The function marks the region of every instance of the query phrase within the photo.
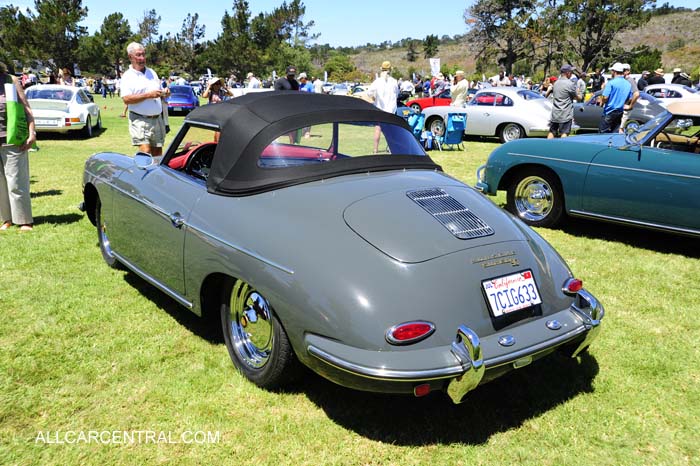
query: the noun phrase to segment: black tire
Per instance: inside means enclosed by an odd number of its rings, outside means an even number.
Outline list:
[[[93,134],[93,129],[91,121],[91,117],[92,116],[88,115],[86,120],[86,124],[84,128],[83,129],[83,136],[86,138],[91,138]]]
[[[220,306],[221,321],[225,343],[234,366],[250,381],[262,388],[269,389],[282,388],[295,380],[300,372],[300,364],[280,322],[265,298],[251,286],[240,280],[228,280],[222,287]]]
[[[557,176],[550,171],[542,168],[534,167],[521,170],[511,177],[507,190],[507,210],[514,214],[530,226],[541,227],[553,227],[561,221],[564,213],[564,197],[560,182]]]
[[[107,227],[102,217],[101,208],[101,202],[99,198],[97,198],[95,204],[95,223],[97,231],[98,240],[98,244],[104,260],[107,265],[112,268],[119,269],[123,268],[121,264],[117,259],[112,250],[107,232]]]
[[[498,136],[499,136],[501,142],[504,143],[523,138],[526,136],[524,129],[516,123],[506,123],[500,127]]]
[[[95,127],[98,132],[102,130],[102,125],[101,114],[98,114],[98,118],[97,123]]]
[[[436,117],[438,118],[433,118],[426,123],[426,128],[433,134],[437,136],[442,136],[445,131],[445,121],[440,117]]]

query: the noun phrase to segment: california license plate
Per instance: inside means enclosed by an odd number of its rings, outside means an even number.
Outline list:
[[[44,119],[36,119],[35,121],[36,125],[45,126],[57,126],[58,124],[56,120]]]
[[[529,270],[528,270],[505,276],[482,281],[482,286],[491,311],[494,317],[498,317],[542,303],[532,272]]]

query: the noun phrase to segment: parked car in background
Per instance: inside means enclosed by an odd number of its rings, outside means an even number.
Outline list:
[[[665,106],[672,102],[680,100],[700,100],[700,93],[694,88],[678,84],[653,84],[645,87],[645,92],[646,92],[656,98]]]
[[[602,91],[598,91],[586,102],[576,102],[574,105],[574,120],[580,131],[598,131],[603,112],[603,107],[598,104]],[[631,128],[637,128],[659,114],[665,111],[665,108],[658,99],[645,92],[640,92],[640,96],[630,114],[624,129]]]
[[[25,92],[35,119],[35,127],[37,132],[51,132],[66,133],[70,131],[80,131],[86,137],[92,137],[94,131],[102,128],[100,108],[93,101],[93,97],[83,88],[59,85],[38,85],[28,88]]]
[[[201,82],[197,81],[191,81],[189,84],[192,88],[196,96],[200,96],[202,94],[203,90],[203,85]]]
[[[608,221],[696,236],[700,236],[700,124],[700,102],[677,102],[668,105],[668,110],[658,115],[636,130],[626,134],[591,134],[551,140],[523,140],[501,146],[492,152],[486,164],[478,169],[476,188],[492,196],[499,190],[507,191],[507,209],[531,226],[556,226],[568,215]]]
[[[329,94],[334,95],[348,95],[350,91],[350,90],[349,86],[345,83],[339,83],[333,85],[329,92]]]
[[[125,266],[193,312],[220,320],[226,346],[235,367],[249,380],[263,388],[278,388],[299,377],[301,363],[337,384],[361,390],[422,396],[434,391],[445,391],[456,404],[475,387],[556,351],[573,357],[588,347],[599,332],[604,307],[574,277],[562,258],[543,238],[470,187],[446,174],[425,153],[404,120],[358,98],[273,91],[246,95],[191,111],[162,158],[104,153],[94,155],[85,163],[83,208],[95,226],[101,255],[109,266]],[[373,152],[376,129],[381,137],[379,155]],[[308,128],[313,137],[295,139],[301,128]]]
[[[498,136],[503,143],[526,137],[546,136],[549,129],[549,121],[551,114],[551,102],[539,94],[525,89],[510,87],[493,87],[477,91],[465,107],[439,106],[429,107],[422,112],[425,116],[425,129],[439,135],[443,134],[447,113],[463,113],[467,114],[465,134],[473,136]]]
[[[188,85],[180,86],[182,85],[170,85],[170,94],[166,99],[169,115],[178,114],[186,114],[188,113],[200,105],[199,100],[193,88]]]
[[[420,112],[425,109],[434,106],[445,106],[450,105],[452,100],[451,97],[450,89],[446,89],[438,95],[413,99],[406,102],[406,105],[411,108],[418,112]]]

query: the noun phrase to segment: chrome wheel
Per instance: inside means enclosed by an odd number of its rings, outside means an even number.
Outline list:
[[[507,193],[507,209],[526,223],[532,226],[546,227],[555,225],[562,217],[564,210],[564,198],[559,180],[554,173],[542,168],[535,168],[524,169],[512,176]]]
[[[229,326],[228,330],[237,358],[250,369],[259,369],[266,365],[270,359],[274,343],[274,333],[273,322],[269,305],[265,298],[242,281],[238,281],[231,295]]]
[[[507,123],[501,128],[500,135],[501,142],[505,143],[522,138],[525,134],[523,128],[519,125],[515,123]]]
[[[415,104],[411,104],[411,109],[412,109],[417,113],[421,113],[422,109],[421,109],[420,105],[413,103]]]
[[[267,299],[246,282],[227,277],[215,286],[221,292],[219,305],[225,343],[232,361],[241,374],[260,387],[274,389],[287,385],[298,377],[301,371],[301,366],[291,345],[284,329]]]

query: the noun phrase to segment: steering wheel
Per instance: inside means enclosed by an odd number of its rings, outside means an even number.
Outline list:
[[[212,163],[214,153],[217,145],[212,143],[196,149],[190,156],[185,166],[185,172],[200,179],[205,180],[208,178],[209,173]]]

